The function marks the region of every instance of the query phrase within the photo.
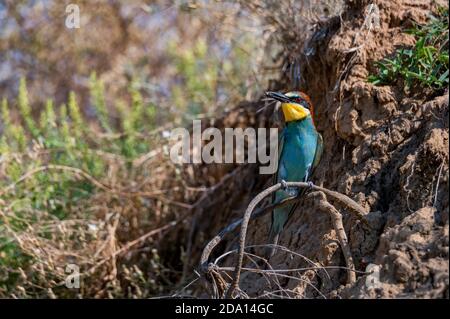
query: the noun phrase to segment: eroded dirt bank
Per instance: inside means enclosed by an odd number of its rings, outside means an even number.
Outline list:
[[[344,211],[344,224],[357,270],[363,272],[368,268],[377,270],[369,276],[358,272],[356,285],[346,285],[345,262],[329,217],[317,209],[313,200],[305,199],[286,226],[279,244],[308,259],[297,257],[291,253],[279,252],[269,261],[274,269],[293,269],[311,266],[311,262],[327,268],[300,271],[272,280],[258,274],[243,272],[241,287],[249,296],[269,296],[267,292],[283,290],[286,296],[313,298],[380,298],[403,297],[448,298],[449,239],[448,166],[448,91],[437,94],[416,91],[406,94],[401,84],[392,86],[375,86],[367,82],[368,74],[375,72],[374,63],[394,52],[397,47],[414,44],[414,38],[403,31],[414,23],[424,23],[434,6],[433,1],[375,1],[380,11],[380,27],[370,27],[365,21],[368,1],[349,1],[349,5],[343,15],[319,24],[314,34],[299,54],[303,80],[302,89],[310,95],[315,106],[315,122],[324,139],[324,154],[313,179],[315,183],[349,196],[368,210],[371,227],[364,226],[355,218]],[[259,176],[253,167],[244,167],[216,190],[216,196],[223,198],[197,211],[196,235],[193,245],[198,251],[218,231],[242,213],[252,196],[270,184],[267,177]],[[254,114],[258,101],[232,112],[215,126],[273,126],[269,112]],[[250,224],[247,245],[266,243],[271,217],[267,216]],[[219,180],[234,169],[209,166],[197,174],[205,174]],[[236,248],[236,235],[220,247],[219,252]],[[272,89],[288,90],[283,76],[279,83],[274,83]],[[217,218],[204,218],[217,209],[222,212]],[[234,259],[228,258],[225,264],[233,265]]]

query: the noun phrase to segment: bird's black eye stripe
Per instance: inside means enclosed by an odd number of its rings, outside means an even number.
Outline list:
[[[300,104],[304,107],[308,109],[310,108],[310,106],[308,102],[304,100],[303,100],[299,102],[301,103]]]
[[[300,104],[304,107],[308,109],[310,109],[310,105],[309,104],[306,100],[301,97],[296,95],[296,96],[289,97],[291,98],[289,99],[293,102]]]

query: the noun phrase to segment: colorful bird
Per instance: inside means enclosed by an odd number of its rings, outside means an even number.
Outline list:
[[[321,136],[317,131],[312,118],[313,110],[312,104],[308,96],[302,92],[295,91],[284,94],[276,92],[267,92],[266,96],[281,102],[281,107],[286,124],[279,139],[279,158],[277,171],[274,176],[274,183],[279,183],[283,181],[308,181],[314,169],[320,160],[323,147],[323,141]],[[298,202],[275,209],[272,214],[272,224],[270,229],[269,240],[270,243],[276,245],[281,231],[291,215],[297,209]],[[288,188],[286,189],[281,189],[274,194],[273,199],[273,203],[279,202],[285,198],[302,195],[297,188]],[[275,253],[275,247],[271,247],[268,258]]]

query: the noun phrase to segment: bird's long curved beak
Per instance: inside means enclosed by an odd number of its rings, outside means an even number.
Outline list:
[[[287,96],[283,94],[278,92],[273,92],[269,91],[265,93],[266,96],[275,100],[282,102],[290,102],[290,98]]]

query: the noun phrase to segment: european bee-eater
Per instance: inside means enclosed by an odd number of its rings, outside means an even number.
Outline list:
[[[282,181],[302,181],[307,182],[312,173],[312,171],[317,165],[320,159],[322,153],[323,145],[322,137],[317,131],[312,118],[313,110],[312,104],[308,96],[302,92],[295,91],[284,94],[276,92],[267,92],[266,95],[271,98],[280,102],[286,125],[281,134],[279,140],[279,150],[278,154],[279,158],[277,171],[274,177],[274,183],[279,183]],[[274,209],[272,215],[272,223],[269,236],[269,242],[276,245],[280,234],[284,226],[291,215],[297,207],[299,202]],[[276,192],[273,197],[273,203],[277,203],[286,198],[299,195],[299,191],[296,187],[291,189],[281,189]],[[272,248],[268,257],[272,256],[276,249]]]

